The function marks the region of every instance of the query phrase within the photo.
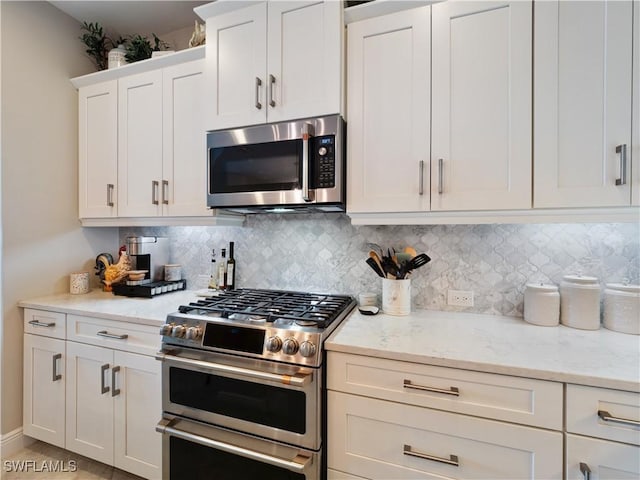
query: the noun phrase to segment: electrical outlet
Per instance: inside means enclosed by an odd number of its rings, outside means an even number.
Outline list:
[[[448,289],[447,301],[448,305],[453,306],[457,306],[470,307],[474,305],[474,296],[473,291],[464,291],[454,290]]]

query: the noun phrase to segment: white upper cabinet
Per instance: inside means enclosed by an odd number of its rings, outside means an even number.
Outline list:
[[[431,210],[475,210],[522,209],[531,207],[531,62],[532,4],[528,1],[514,1],[478,2],[450,1],[432,5],[432,122],[431,155]]]
[[[342,4],[336,1],[275,1],[261,3],[206,18],[207,40],[206,49],[207,109],[206,128],[212,130],[337,113],[341,112],[342,54]]]
[[[371,212],[412,212],[429,210],[430,203],[429,182],[430,93],[430,7],[427,6],[348,24],[347,105],[348,117],[347,126],[348,136],[347,149],[348,183],[347,208],[348,213]]]
[[[639,80],[632,81],[633,65],[633,2],[621,0],[604,2],[552,1],[535,3],[534,154],[534,207],[575,207],[622,206],[631,204],[631,166],[632,144],[632,85]]]
[[[80,88],[79,94],[79,218],[94,217],[113,217],[117,215],[117,165],[118,157],[117,104],[117,80],[111,80]]]

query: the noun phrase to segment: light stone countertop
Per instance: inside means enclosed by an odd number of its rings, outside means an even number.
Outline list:
[[[133,323],[156,326],[164,325],[168,314],[176,311],[180,305],[192,302],[198,299],[195,291],[188,290],[171,292],[159,295],[152,298],[129,297],[115,295],[109,292],[104,292],[99,289],[95,289],[87,294],[73,295],[66,293],[24,300],[17,303],[19,307],[31,308],[69,314],[83,315]]]
[[[615,332],[602,328],[596,331],[584,331],[563,326],[545,327],[528,324],[521,318],[422,310],[404,317],[387,315],[363,316],[356,309],[325,342],[326,350],[404,361],[540,379],[640,392],[640,336]]]

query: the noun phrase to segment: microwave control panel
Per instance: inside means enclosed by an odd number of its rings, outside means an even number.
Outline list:
[[[333,135],[314,137],[314,142],[312,163],[313,172],[311,184],[311,188],[331,188],[335,187],[335,136]]]

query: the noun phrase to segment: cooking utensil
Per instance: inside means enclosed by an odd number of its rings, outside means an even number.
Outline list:
[[[417,251],[412,247],[407,246],[404,250],[404,253],[409,254],[411,257],[412,258],[416,256],[417,256]]]
[[[427,255],[424,252],[413,257],[407,264],[408,265],[410,270],[414,270],[430,262],[431,258]]]
[[[384,270],[382,266],[381,258],[380,257],[375,251],[371,250],[369,253],[369,257],[373,259],[377,264],[381,271],[385,271]]]
[[[377,275],[383,278],[385,278],[385,273],[383,269],[372,257],[366,259],[366,263],[375,271]]]

